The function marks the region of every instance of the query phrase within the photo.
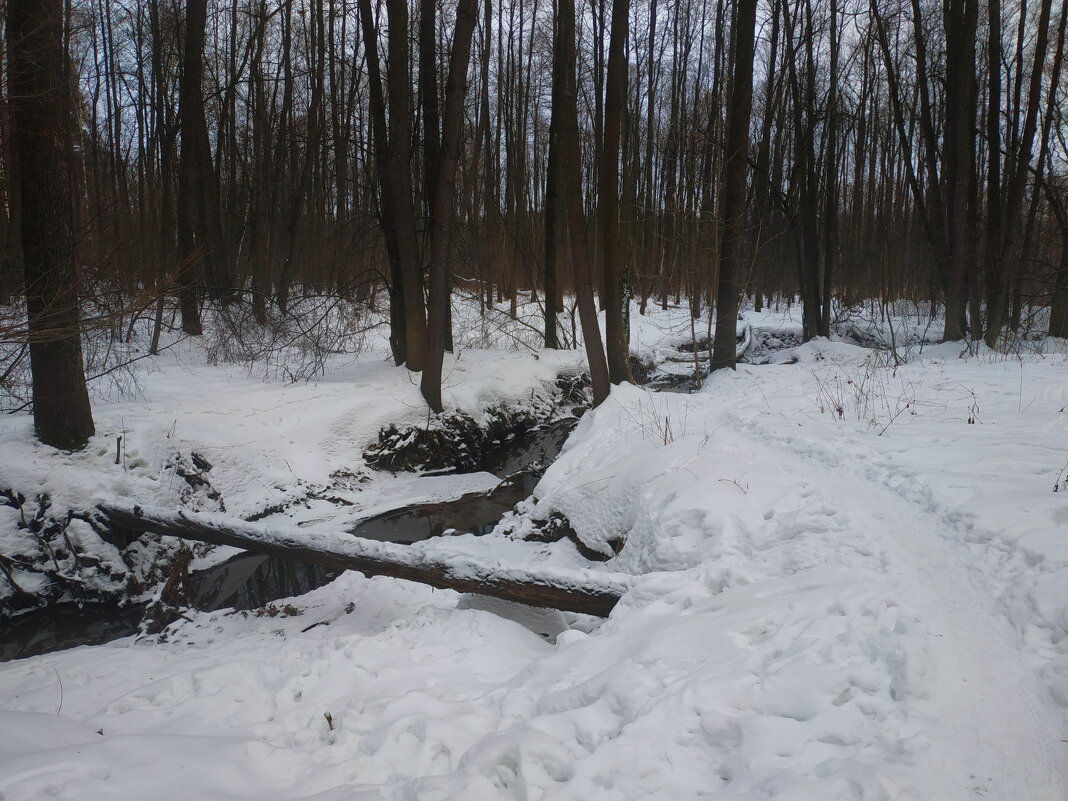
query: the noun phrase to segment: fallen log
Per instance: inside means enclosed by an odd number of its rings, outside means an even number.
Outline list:
[[[587,570],[570,570],[547,567],[535,570],[450,555],[447,559],[418,546],[375,541],[335,532],[287,531],[212,514],[196,514],[135,506],[126,509],[103,504],[97,507],[98,516],[107,526],[140,533],[148,532],[221,545],[318,564],[337,570],[355,570],[372,577],[377,575],[409,580],[438,588],[485,595],[535,606],[606,617],[630,585],[630,576]]]
[[[711,348],[703,348],[696,351],[684,349],[692,346],[686,344],[677,348],[679,355],[669,354],[664,357],[664,362],[679,363],[693,363],[695,359],[699,361],[703,360],[708,361],[711,356]],[[747,323],[742,332],[742,339],[737,341],[736,350],[736,359],[741,359],[753,344],[752,326]]]

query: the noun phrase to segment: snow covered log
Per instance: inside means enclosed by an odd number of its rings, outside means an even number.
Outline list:
[[[345,533],[318,533],[280,530],[212,514],[193,514],[135,506],[127,509],[102,504],[96,509],[109,526],[139,533],[147,532],[236,547],[250,551],[313,563],[340,570],[357,570],[369,576],[381,575],[425,584],[438,588],[479,594],[531,605],[606,617],[629,586],[629,576],[586,570],[570,570],[547,567],[531,570],[488,561],[482,562],[459,555],[447,559],[423,552],[419,547],[364,539]]]

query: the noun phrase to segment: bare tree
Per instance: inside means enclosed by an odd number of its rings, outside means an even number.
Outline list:
[[[203,54],[208,0],[190,0],[186,6],[184,49],[179,94],[179,119],[181,138],[178,190],[178,252],[182,270],[181,288],[183,327],[188,334],[200,334],[202,330],[195,289],[197,285],[206,284],[209,296],[230,301],[233,297],[233,282],[227,266],[227,256],[221,226],[217,176],[213,162],[204,108],[203,79]]]
[[[630,297],[622,281],[624,250],[621,246],[619,218],[620,205],[619,186],[620,137],[626,102],[626,65],[625,46],[628,30],[629,0],[613,0],[604,108],[603,139],[599,176],[599,207],[605,294],[603,300],[606,316],[606,351],[611,382],[617,384],[632,380],[624,316],[628,310]]]
[[[722,227],[718,272],[715,339],[711,366],[713,370],[735,367],[737,347],[736,342],[737,320],[741,287],[744,235],[746,172],[748,160],[749,128],[752,100],[756,0],[738,0],[732,30],[732,48],[734,55],[726,122],[727,132],[721,215]]]
[[[459,0],[457,10],[445,97],[442,134],[433,179],[426,184],[433,189],[430,246],[430,297],[428,307],[427,359],[421,378],[421,391],[430,408],[437,412],[442,412],[441,383],[443,359],[448,333],[450,294],[448,251],[454,213],[454,196],[457,163],[461,148],[463,106],[467,85],[467,74],[477,10],[477,0]]]
[[[9,0],[7,7],[9,81],[13,146],[18,163],[23,269],[28,312],[34,422],[38,438],[47,445],[70,450],[83,448],[95,432],[85,381],[81,347],[77,272],[74,254],[73,209],[68,162],[71,127],[71,88],[66,76],[63,40],[64,20],[62,0]]]
[[[552,114],[560,119],[561,172],[560,191],[566,202],[568,236],[579,313],[596,406],[609,395],[610,379],[599,326],[593,288],[593,279],[589,264],[586,219],[582,204],[581,169],[582,164],[578,130],[575,40],[575,0],[559,0],[554,57],[561,66],[560,82],[554,84]]]

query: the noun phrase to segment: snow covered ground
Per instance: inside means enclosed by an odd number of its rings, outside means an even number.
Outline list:
[[[633,587],[606,621],[556,615],[554,642],[455,593],[351,573],[297,600],[282,614],[198,613],[172,627],[165,640],[123,640],[0,665],[0,793],[5,801],[51,797],[82,799],[475,799],[729,799],[947,801],[1065,801],[1068,787],[1068,347],[1048,340],[1039,354],[960,356],[960,346],[930,345],[897,368],[887,355],[840,342],[818,341],[767,355],[772,363],[714,375],[696,395],[656,394],[625,385],[582,421],[534,494],[492,537],[453,537],[420,547],[525,566],[589,567],[569,542],[534,544],[516,540],[532,520],[563,512],[588,546],[619,554],[594,569],[633,575]],[[337,469],[354,466],[379,425],[401,410],[417,416],[416,390],[400,370],[363,363],[314,385],[282,387],[250,381],[224,369],[193,366],[146,377],[146,399],[96,407],[100,432],[91,464],[34,450],[26,420],[4,421],[0,478],[48,486],[72,503],[114,492],[161,504],[159,449],[180,436],[188,449],[209,446],[228,513],[253,511],[297,479],[327,484]],[[452,400],[475,408],[488,397],[521,396],[576,356],[516,353],[465,355]],[[434,493],[431,478],[381,476],[361,490],[368,507]],[[689,338],[689,326],[670,314],[639,322],[632,337],[648,353]],[[114,435],[125,429],[132,438],[125,471],[114,465]],[[305,509],[293,521],[312,531],[332,516]],[[793,323],[767,313],[748,322],[787,331]]]
[[[415,375],[393,367],[384,339],[357,361],[334,359],[330,370],[314,382],[261,381],[243,364],[208,364],[204,342],[186,340],[161,353],[138,378],[143,390],[119,400],[105,400],[106,381],[93,386],[96,433],[84,451],[68,455],[37,443],[29,414],[0,415],[0,490],[14,490],[28,499],[22,511],[0,504],[0,553],[25,561],[50,561],[27,530],[15,527],[21,516],[33,516],[39,492],[49,494],[51,514],[61,519],[67,510],[86,510],[105,500],[226,513],[243,519],[285,506],[289,520],[308,527],[326,523],[341,529],[382,511],[492,488],[498,479],[486,473],[444,477],[381,473],[368,469],[362,455],[386,423],[425,424],[428,418]],[[581,355],[575,351],[492,350],[465,347],[445,364],[443,397],[448,407],[478,417],[487,408],[500,403],[520,405],[551,393],[552,383],[560,371],[579,370]],[[121,589],[127,577],[119,552],[96,537],[85,523],[75,519],[69,528],[74,544],[103,563],[101,568],[70,565],[77,581],[106,593]],[[48,579],[37,572],[14,569],[13,576],[23,590],[41,591]],[[137,580],[148,584],[156,551],[144,553],[135,572]],[[207,480],[208,486],[192,486],[182,479],[183,472]],[[0,600],[14,592],[0,575]],[[212,555],[216,561],[236,552],[225,548]],[[194,459],[211,466],[202,474]]]

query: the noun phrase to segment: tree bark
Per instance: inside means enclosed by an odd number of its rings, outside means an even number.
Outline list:
[[[622,274],[623,249],[620,245],[619,208],[619,168],[621,130],[626,101],[626,73],[628,66],[625,56],[625,46],[628,33],[629,0],[613,0],[605,93],[604,118],[604,135],[599,176],[599,203],[605,297],[602,302],[606,313],[606,349],[610,380],[615,384],[632,381],[624,315],[630,310],[623,303],[629,304],[629,291],[625,299]]]
[[[66,450],[82,449],[95,432],[85,381],[81,345],[73,223],[74,210],[69,177],[68,144],[71,134],[71,87],[65,77],[63,0],[9,0],[7,8],[10,109],[13,144],[18,164],[23,267],[28,316],[34,426],[42,443]]]
[[[385,100],[381,73],[376,21],[372,13],[370,0],[358,0],[358,15],[363,33],[369,97],[370,133],[380,197],[377,214],[390,267],[389,278],[386,282],[390,301],[390,330],[389,341],[395,365],[399,366],[407,362],[407,317],[405,308],[404,271],[401,266],[401,253],[398,241],[397,221],[394,217],[393,184],[390,178],[390,162]]]
[[[388,173],[386,179],[390,184],[389,198],[393,208],[386,208],[396,232],[396,244],[404,303],[406,351],[406,362],[409,369],[418,373],[425,365],[427,332],[426,309],[423,294],[423,279],[416,230],[413,184],[411,169],[412,106],[410,84],[407,0],[386,0],[389,30],[386,83],[388,88]]]
[[[1062,236],[1060,262],[1056,273],[1054,290],[1050,306],[1050,318],[1048,332],[1049,336],[1068,338],[1068,224],[1062,224]]]
[[[562,63],[563,75],[558,91],[553,94],[552,114],[560,116],[561,158],[561,190],[566,202],[569,246],[573,269],[576,296],[585,349],[590,370],[595,406],[607,399],[610,389],[610,378],[601,336],[593,290],[593,279],[590,267],[586,219],[582,204],[582,165],[578,131],[575,36],[575,0],[559,0],[554,59]]]
[[[188,0],[186,7],[184,50],[179,88],[179,123],[181,138],[181,151],[179,164],[178,213],[179,256],[184,266],[183,287],[187,293],[197,284],[204,283],[210,297],[222,299],[228,302],[233,299],[233,280],[227,265],[227,255],[221,226],[218,181],[213,163],[204,107],[203,82],[203,54],[208,0]],[[199,319],[198,313],[195,320],[190,319],[187,333],[198,333]],[[183,324],[187,311],[192,314],[191,298],[186,297],[183,303]]]
[[[978,6],[976,0],[943,0],[946,42],[946,116],[943,155],[946,186],[946,212],[948,252],[948,269],[945,300],[946,314],[944,337],[946,341],[960,339],[968,325],[965,319],[975,254],[976,216],[975,124],[976,118],[975,36],[977,28]],[[978,321],[971,319],[972,327]]]
[[[737,281],[742,274],[745,209],[745,181],[748,158],[749,126],[751,112],[756,5],[756,0],[739,0],[732,32],[734,60],[726,123],[727,130],[726,151],[721,208],[722,229],[719,264],[716,309],[716,324],[711,369],[735,368],[737,353],[736,336],[739,301],[742,288]]]
[[[544,347],[554,349],[559,347],[557,332],[557,279],[561,250],[560,230],[564,219],[560,191],[560,120],[558,115],[552,114],[550,121],[548,136],[547,169],[544,208]],[[554,60],[552,74],[552,95],[558,94],[563,78],[563,65]]]
[[[432,207],[430,246],[430,291],[426,363],[421,378],[421,391],[431,410],[440,413],[443,409],[441,394],[441,380],[444,352],[448,333],[450,294],[448,248],[453,219],[456,171],[463,131],[463,112],[467,74],[477,10],[477,0],[459,0],[446,89],[443,132],[436,174],[432,183],[435,194]]]

